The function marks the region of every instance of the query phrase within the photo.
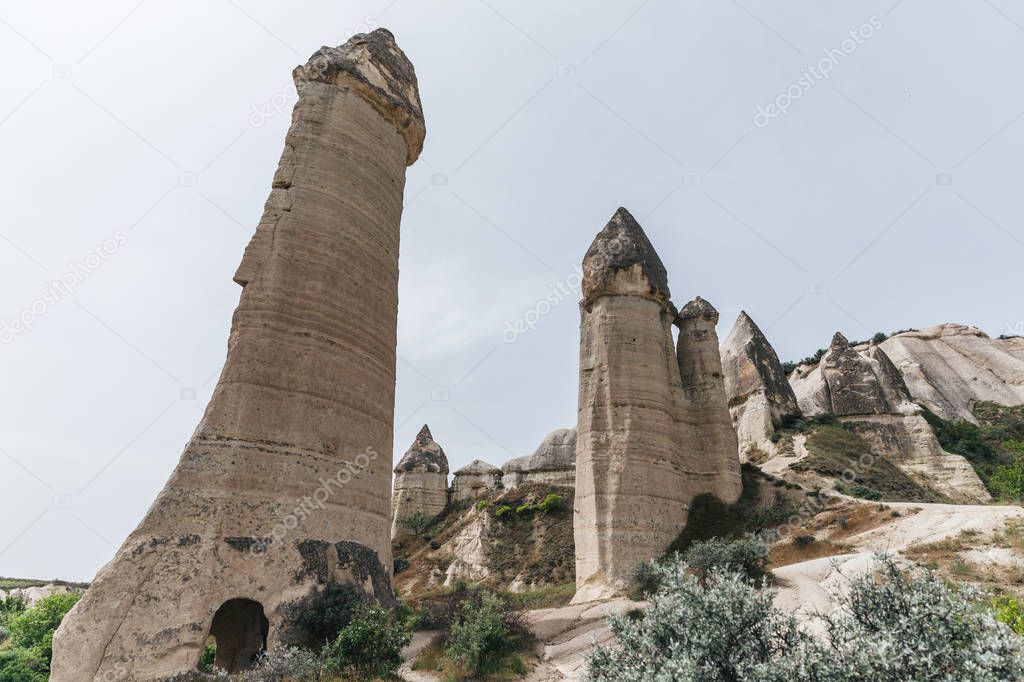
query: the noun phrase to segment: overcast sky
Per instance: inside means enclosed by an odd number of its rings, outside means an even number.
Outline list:
[[[409,171],[402,233],[395,457],[399,457],[426,421],[456,468],[478,457],[496,464],[532,451],[547,432],[576,422],[578,330],[577,266],[592,239],[620,204],[635,214],[663,259],[677,305],[700,294],[719,308],[723,340],[741,308],[759,323],[784,360],[807,356],[840,329],[850,337],[952,321],[977,325],[994,336],[1024,324],[1020,281],[1024,241],[1020,162],[1024,140],[1024,8],[1009,0],[808,2],[696,0],[607,1],[473,0],[314,2],[125,0],[100,2],[0,3],[0,182],[3,210],[0,237],[0,342],[4,379],[0,405],[0,575],[89,580],[141,518],[172,469],[201,415],[224,359],[230,318],[241,290],[230,279],[262,211],[295,100],[290,71],[318,48],[381,25],[391,29],[417,69],[428,130],[423,156]],[[60,292],[47,283],[65,278],[75,293]],[[519,335],[507,330],[526,319],[535,327]],[[32,329],[9,326],[24,315]]]

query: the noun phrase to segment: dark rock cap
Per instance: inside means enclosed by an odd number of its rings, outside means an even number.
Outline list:
[[[849,341],[842,333],[837,331],[832,338],[830,345],[830,349],[839,350],[844,350],[849,348]]]
[[[344,45],[336,47],[323,46],[312,55],[306,64],[298,67],[292,73],[300,94],[304,84],[311,82],[333,83],[350,87],[370,103],[381,115],[395,124],[407,143],[407,165],[412,165],[422,150],[425,133],[425,125],[414,67],[402,50],[397,46],[393,34],[386,29],[380,28],[370,33],[353,35]]]
[[[701,317],[714,323],[717,324],[719,317],[718,311],[707,301],[698,296],[696,298],[685,305],[679,313],[678,317],[683,320]]]
[[[650,286],[650,295],[667,303],[670,297],[666,270],[649,239],[632,215],[624,208],[620,207],[594,240],[583,259],[583,275],[582,290],[585,304],[600,296],[614,279],[617,272],[639,265]]]
[[[447,474],[449,470],[448,462],[444,451],[433,439],[428,427],[425,423],[414,442],[406,452],[394,470],[395,474],[417,470]]]

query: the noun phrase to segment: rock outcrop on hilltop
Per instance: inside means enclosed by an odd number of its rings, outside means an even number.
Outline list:
[[[310,635],[295,621],[303,603],[333,582],[347,582],[385,602],[394,601],[391,582],[390,503],[397,322],[399,230],[406,170],[422,149],[424,126],[414,69],[387,30],[354,36],[340,48],[323,48],[293,73],[298,95],[284,149],[262,217],[234,278],[244,288],[232,322],[225,365],[206,412],[169,480],[143,520],[62,623],[54,638],[53,679],[62,682],[163,679],[195,670],[209,635],[217,640],[216,666],[232,672],[249,666],[260,649],[308,641]]]
[[[475,499],[488,494],[493,490],[499,487],[502,481],[502,469],[478,459],[454,472],[451,486],[450,499],[454,503]]]
[[[757,449],[771,456],[777,450],[771,438],[786,417],[800,415],[798,403],[775,351],[763,333],[746,312],[741,312],[721,350],[725,388],[734,427],[737,433],[741,458]]]
[[[546,436],[533,454],[513,459],[502,466],[502,483],[507,488],[514,488],[527,483],[534,483],[555,486],[575,487],[576,470],[576,451],[577,433],[576,429],[557,429]]]
[[[880,345],[900,371],[913,398],[943,419],[977,421],[971,410],[977,402],[990,402],[1010,406],[1024,404],[1024,338],[993,339],[977,328],[956,324],[944,324],[939,326],[896,334]]]
[[[392,498],[393,517],[391,533],[392,540],[405,531],[403,521],[415,514],[421,514],[431,520],[444,510],[448,499],[448,484],[447,479],[449,468],[447,458],[442,448],[434,440],[428,426],[424,424],[413,443],[395,467]]]
[[[915,403],[899,371],[881,347],[871,344],[859,350],[851,346],[844,336],[837,332],[825,354],[815,368],[799,367],[791,374],[790,379],[801,410],[809,416],[831,412],[849,425],[871,445],[872,451],[885,457],[919,484],[957,502],[989,501],[991,497],[972,466],[962,457],[944,451]]]
[[[741,487],[736,439],[721,429],[731,430],[717,348],[706,332],[714,326],[711,312],[695,301],[690,315],[680,321],[671,300],[665,268],[642,228],[625,209],[620,208],[590,246],[583,261],[576,495],[574,523],[576,558],[577,602],[604,597],[625,587],[638,563],[660,555],[685,526],[689,504],[695,496],[710,492],[729,504],[739,498]],[[678,322],[682,326],[680,353],[673,347],[672,326]],[[681,366],[686,373],[689,396],[685,395]],[[710,438],[706,446],[700,442],[698,431]]]

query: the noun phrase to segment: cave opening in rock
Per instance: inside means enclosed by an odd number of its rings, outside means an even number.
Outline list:
[[[240,598],[228,600],[215,613],[209,634],[215,641],[216,651],[213,664],[218,668],[233,673],[251,668],[261,653],[265,651],[269,629],[269,623],[261,603],[248,599]]]

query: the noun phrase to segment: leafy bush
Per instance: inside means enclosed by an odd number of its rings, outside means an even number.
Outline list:
[[[478,511],[482,511],[488,507],[489,503],[486,499],[482,499],[476,503],[475,508]]]
[[[283,682],[287,681],[316,682],[324,678],[324,658],[319,654],[303,648],[285,646],[261,654],[254,667],[232,678],[241,682]]]
[[[426,532],[431,523],[432,518],[420,511],[416,511],[401,519],[401,525],[415,535],[420,535]]]
[[[1018,500],[1024,498],[1024,458],[1018,458],[1013,463],[1005,465],[999,465],[989,479],[989,488],[1000,497]]]
[[[560,510],[565,507],[565,502],[564,497],[558,494],[552,493],[546,496],[543,501],[538,504],[537,507],[540,511],[544,512]]]
[[[1019,600],[1013,597],[1004,595],[993,600],[992,605],[995,610],[997,620],[1005,624],[1019,635],[1024,635],[1024,609]]]
[[[64,616],[81,599],[81,594],[74,592],[52,594],[40,600],[33,606],[19,613],[10,620],[7,626],[11,647],[31,650],[43,658],[48,666],[52,656],[52,641],[53,635]]]
[[[506,657],[513,654],[526,637],[526,629],[523,623],[522,614],[501,598],[489,592],[483,592],[463,602],[458,619],[452,625],[445,649],[446,657],[477,675],[495,671]]]
[[[513,511],[513,507],[506,505],[502,505],[495,510],[495,517],[500,518],[508,514]]]
[[[354,676],[361,680],[394,676],[402,662],[401,649],[411,641],[410,622],[393,619],[390,611],[375,603],[369,604],[364,602],[359,604],[352,613],[351,621],[342,629],[337,638],[329,647],[326,660],[328,668],[334,671]]]
[[[410,563],[409,560],[404,557],[398,556],[393,557],[393,574],[397,574],[409,567]]]
[[[1022,679],[1024,675],[1024,644],[1009,628],[997,621],[992,612],[976,601],[977,593],[951,587],[932,572],[912,576],[901,571],[890,557],[876,557],[875,571],[852,579],[848,595],[842,598],[835,616],[825,618],[826,634],[820,641],[800,630],[794,617],[775,608],[773,590],[758,588],[758,584],[741,574],[716,567],[709,572],[703,586],[684,561],[671,561],[657,566],[661,586],[651,599],[651,607],[635,617],[619,616],[608,619],[616,645],[596,647],[588,659],[590,680],[788,681],[879,680],[973,680],[991,682]]]
[[[351,620],[354,609],[362,602],[362,594],[350,583],[332,583],[309,599],[303,609],[299,612],[296,622],[310,634],[311,639],[321,645],[334,641],[340,632]]]
[[[522,514],[531,512],[535,508],[529,503],[524,503],[516,508],[516,514]]]
[[[46,682],[49,677],[49,667],[47,661],[37,652],[33,650],[17,648],[0,649],[0,682]]]
[[[682,554],[682,561],[693,571],[699,582],[704,582],[713,570],[718,569],[741,573],[749,578],[760,578],[765,575],[769,548],[765,542],[753,536],[749,535],[741,539],[729,542],[716,538],[695,542]]]

